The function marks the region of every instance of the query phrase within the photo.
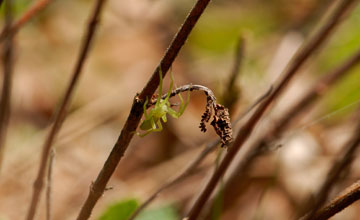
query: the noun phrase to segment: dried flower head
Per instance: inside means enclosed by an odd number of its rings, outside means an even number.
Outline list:
[[[201,122],[199,127],[200,127],[202,132],[206,132],[206,127],[205,123],[209,122],[210,119],[212,115],[213,115],[213,120],[212,120],[211,124],[214,128],[217,134],[221,139],[222,147],[231,143],[233,139],[232,130],[229,114],[228,109],[221,105],[216,103],[216,101],[215,97],[207,92],[205,92],[205,93],[207,97],[207,102],[206,109],[202,116]],[[213,110],[214,112],[214,116],[213,114]]]
[[[222,147],[231,143],[233,139],[232,129],[229,114],[228,109],[223,106],[219,104],[216,104],[215,109],[215,113],[212,120],[211,124],[214,128],[216,132],[221,139]]]

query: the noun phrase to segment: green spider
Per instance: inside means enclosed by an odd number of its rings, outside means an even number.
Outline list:
[[[190,96],[189,91],[187,95],[187,100],[185,103],[181,95],[179,93],[180,103],[178,112],[171,108],[171,104],[169,101],[170,96],[174,82],[173,75],[171,71],[171,80],[169,90],[165,99],[161,99],[162,93],[162,88],[163,80],[161,70],[159,73],[160,77],[159,90],[158,98],[153,108],[147,113],[148,98],[147,97],[143,107],[144,111],[144,117],[145,117],[140,126],[140,129],[146,131],[144,134],[137,133],[141,138],[147,135],[152,132],[158,132],[162,131],[163,127],[161,121],[161,120],[165,123],[167,122],[167,118],[166,114],[168,114],[174,118],[179,118],[183,113],[189,102]]]

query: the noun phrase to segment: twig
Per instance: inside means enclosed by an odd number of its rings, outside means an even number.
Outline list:
[[[235,50],[234,63],[231,72],[230,78],[226,87],[226,90],[222,96],[222,98],[224,106],[228,108],[231,114],[231,110],[232,110],[234,105],[239,98],[240,96],[240,90],[235,84],[237,78],[238,78],[240,71],[241,64],[243,59],[243,56],[245,48],[245,42],[243,38],[244,37],[239,37]]]
[[[89,53],[89,51],[95,32],[99,22],[101,12],[105,2],[105,0],[97,0],[95,5],[94,10],[91,14],[90,20],[88,24],[87,31],[86,35],[82,42],[82,46],[75,67],[71,80],[62,100],[60,107],[55,116],[55,120],[52,126],[44,144],[41,159],[40,166],[38,172],[37,177],[34,183],[33,189],[33,193],[30,206],[28,212],[27,216],[27,220],[33,220],[35,215],[37,207],[39,202],[44,183],[44,177],[46,174],[46,170],[48,162],[49,155],[55,138],[57,134],[61,127],[66,115],[67,108],[71,100],[72,95],[74,90],[82,71],[84,64]]]
[[[354,154],[360,145],[360,115],[358,110],[356,120],[358,122],[350,140],[345,146],[346,151],[342,157],[342,158],[335,162],[332,167],[328,173],[327,177],[317,194],[311,199],[306,200],[305,207],[300,214],[300,216],[306,213],[310,212],[303,220],[311,220],[315,219],[316,213],[326,200],[330,191],[334,185],[337,181],[341,173],[347,169],[351,164],[354,158]]]
[[[245,180],[244,175],[255,159],[259,156],[269,151],[271,144],[283,134],[291,123],[303,112],[307,109],[333,86],[347,75],[350,71],[353,68],[360,63],[360,49],[338,67],[329,73],[320,78],[306,94],[296,103],[287,110],[280,119],[276,121],[270,131],[266,135],[262,137],[251,146],[251,150],[245,155],[243,160],[237,165],[233,173],[228,180],[226,184],[226,189],[234,189],[234,186],[238,186]],[[227,192],[225,197],[230,196],[235,198],[239,195],[232,190],[228,194]],[[225,207],[229,207],[230,205],[225,204]]]
[[[0,35],[0,43],[4,40],[6,36],[10,34],[15,35],[20,28],[27,22],[32,18],[40,11],[46,7],[50,2],[50,0],[38,0],[34,5],[30,7],[30,9],[23,14],[11,27],[9,31],[2,31]]]
[[[218,139],[207,144],[205,148],[199,154],[191,164],[182,172],[174,178],[166,183],[162,186],[154,193],[141,205],[138,208],[132,215],[129,219],[130,220],[134,220],[136,216],[138,216],[140,212],[146,208],[154,199],[156,199],[161,192],[169,188],[182,180],[193,173],[197,167],[206,157],[209,153],[213,152],[216,148],[216,147],[220,142]],[[260,97],[250,106],[235,120],[234,125],[239,121],[256,106],[262,101],[269,95],[270,95],[271,90],[270,88],[265,94]],[[176,92],[184,89],[179,89],[181,90],[174,91],[170,94],[179,94]],[[161,98],[166,98],[166,93],[163,97]],[[193,87],[196,85],[192,86]]]
[[[46,197],[46,220],[51,220],[52,216],[52,174],[54,161],[55,153],[54,149],[52,149],[49,158],[49,163],[47,177]]]
[[[330,34],[334,28],[341,19],[343,15],[350,7],[355,0],[345,0],[340,2],[340,3],[331,16],[325,23],[323,27],[305,44],[295,56],[285,72],[284,78],[281,79],[271,95],[261,104],[252,116],[239,132],[233,146],[229,150],[219,167],[213,175],[190,211],[188,218],[189,220],[193,220],[197,219],[204,205],[211,195],[221,177],[222,177],[240,148],[248,138],[255,126],[274,99],[278,97],[286,86],[301,67],[314,51],[320,47],[330,35]]]
[[[163,185],[154,193],[140,206],[138,208],[132,215],[129,219],[130,220],[134,220],[142,210],[143,210],[155,199],[156,199],[161,192],[169,188],[179,182],[186,177],[192,174],[198,166],[208,154],[214,151],[220,142],[219,140],[215,140],[217,141],[213,141],[206,146],[199,154],[191,164],[182,172],[177,176]]]
[[[12,77],[13,73],[13,36],[14,35],[10,34],[6,37],[2,55],[4,75],[3,80],[2,91],[0,105],[0,172],[1,170],[5,145],[6,143],[6,138],[9,120],[10,115],[11,101],[10,99],[11,97]],[[10,28],[12,24],[12,1],[5,1],[5,26],[3,30],[6,34],[10,32]]]
[[[207,97],[211,100],[211,104],[215,103],[216,105],[216,98],[213,92],[208,88],[204,86],[200,85],[194,85],[190,84],[188,85],[184,85],[177,88],[171,91],[169,98],[170,96],[170,98],[183,92],[190,91],[190,92],[194,90],[200,91],[204,91]],[[156,103],[156,100],[152,100],[150,104],[153,105]],[[167,96],[167,94],[164,94],[161,98],[161,99],[165,99]]]
[[[353,203],[360,199],[360,181],[358,181],[353,184],[344,190],[339,196],[332,200],[329,204],[322,208],[314,215],[314,219],[319,220],[326,220],[333,216],[352,204]]]
[[[123,156],[134,134],[143,114],[143,107],[146,97],[151,98],[159,84],[159,73],[161,69],[164,78],[166,74],[189,35],[191,31],[206,8],[210,0],[198,0],[173,40],[157,68],[155,70],[150,79],[139,95],[135,97],[131,110],[119,137],[98,176],[91,186],[89,194],[79,213],[78,220],[85,220],[89,218],[94,207],[101,196],[102,196],[107,184],[119,162]]]

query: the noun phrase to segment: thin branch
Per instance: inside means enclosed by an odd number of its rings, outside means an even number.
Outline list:
[[[85,220],[89,218],[94,207],[99,199],[103,194],[107,184],[112,175],[125,152],[134,134],[143,114],[143,107],[144,101],[147,97],[150,99],[159,85],[159,73],[161,69],[164,78],[190,33],[207,6],[210,0],[198,0],[173,40],[157,68],[155,70],[150,79],[139,95],[135,97],[131,110],[119,137],[98,176],[91,186],[89,194],[79,213],[78,220]]]
[[[191,163],[186,169],[174,178],[163,185],[154,193],[141,205],[138,208],[132,215],[129,219],[129,220],[133,220],[137,217],[139,213],[145,209],[152,201],[158,197],[161,192],[169,188],[192,174],[196,169],[201,162],[205,159],[208,154],[214,151],[220,142],[219,140],[215,140],[217,141],[213,141],[207,145]]]
[[[44,179],[46,172],[48,161],[49,155],[51,151],[53,143],[58,132],[59,131],[66,116],[67,108],[69,105],[74,90],[82,71],[84,64],[89,53],[90,47],[97,27],[100,19],[100,15],[105,2],[105,0],[97,0],[95,5],[94,10],[91,14],[90,20],[87,28],[87,32],[82,42],[82,46],[75,67],[71,80],[62,100],[60,107],[55,116],[55,120],[48,135],[44,144],[41,159],[40,166],[38,172],[37,177],[34,183],[33,189],[33,193],[30,206],[28,212],[27,216],[27,220],[31,220],[34,219],[40,198],[44,183]]]
[[[266,135],[262,137],[251,146],[251,150],[245,155],[243,160],[237,165],[233,173],[228,180],[226,184],[226,189],[234,189],[234,186],[239,186],[244,180],[244,175],[255,159],[259,156],[269,151],[270,147],[275,140],[281,137],[291,123],[296,120],[301,113],[305,111],[336,84],[338,82],[350,73],[350,70],[356,67],[360,62],[360,49],[332,71],[319,79],[303,97],[286,111],[280,119],[276,121],[270,131]],[[239,195],[232,190],[228,193],[225,194],[235,198]],[[230,205],[225,205],[225,207],[229,207]]]
[[[339,196],[332,200],[329,204],[322,208],[314,215],[314,219],[319,220],[326,220],[330,218],[352,204],[360,199],[360,181],[358,181],[353,184],[344,190]]]
[[[198,166],[206,157],[210,153],[214,151],[220,142],[218,139],[207,144],[206,146],[184,171],[163,185],[156,191],[141,205],[138,208],[132,215],[128,220],[134,220],[139,214],[142,211],[154,200],[158,197],[161,192],[169,188],[182,180],[193,173]],[[250,106],[235,120],[234,125],[238,122],[248,113],[271,93],[271,87],[265,94],[260,97]],[[172,91],[171,96],[173,96],[184,90],[181,87],[176,90]],[[192,85],[188,87],[187,86],[188,90],[198,86]],[[167,94],[162,96],[162,99],[165,99]]]
[[[216,103],[216,98],[213,92],[208,88],[204,86],[200,85],[194,85],[190,84],[188,85],[184,85],[177,88],[171,91],[169,98],[170,96],[170,98],[175,96],[179,94],[180,93],[188,91],[190,92],[196,90],[205,92],[206,96],[210,99],[211,103],[217,104]],[[156,100],[152,100],[150,105],[154,105],[156,102]],[[167,96],[167,94],[164,94],[161,98],[161,99],[165,99]]]
[[[232,109],[236,102],[239,98],[241,94],[240,90],[235,84],[235,83],[237,79],[240,74],[240,69],[243,58],[243,56],[245,48],[245,41],[243,37],[239,37],[235,50],[234,59],[234,63],[231,72],[230,78],[227,84],[226,89],[226,90],[222,96],[222,98],[224,106],[228,108],[231,114]]]
[[[6,143],[6,138],[9,120],[10,115],[11,103],[11,90],[12,86],[13,64],[13,35],[9,34],[5,39],[5,43],[3,47],[3,52],[2,56],[4,73],[1,98],[0,103],[0,170],[1,170],[5,145]],[[12,1],[5,1],[5,26],[3,30],[6,34],[10,32],[10,28],[12,24]]]
[[[355,0],[345,0],[340,2],[340,3],[333,13],[318,32],[300,49],[284,73],[284,78],[281,79],[271,95],[260,105],[256,111],[240,131],[232,147],[230,147],[225,157],[219,167],[215,172],[190,211],[188,218],[189,220],[193,220],[197,219],[204,205],[211,195],[221,177],[223,176],[230,164],[241,147],[245,142],[262,116],[274,99],[278,97],[283,90],[313,52],[321,46],[330,35],[335,27],[340,21],[344,14],[350,7]]]
[[[305,213],[309,213],[303,220],[312,220],[317,219],[315,217],[318,210],[324,203],[327,199],[330,191],[339,178],[340,174],[344,172],[351,164],[354,159],[354,155],[356,151],[360,145],[360,115],[358,110],[357,113],[356,121],[358,122],[352,136],[348,142],[345,147],[346,150],[342,158],[336,161],[328,173],[327,177],[320,189],[316,195],[310,199],[306,201],[305,207],[300,214],[301,216]]]
[[[38,0],[35,4],[30,7],[30,9],[25,12],[11,27],[9,31],[2,31],[0,35],[0,43],[4,40],[6,36],[10,34],[15,35],[20,28],[42,10],[50,3],[50,0]]]
[[[51,220],[52,218],[52,176],[53,168],[55,153],[54,149],[52,149],[49,158],[49,163],[47,175],[47,179],[46,196],[46,220]]]

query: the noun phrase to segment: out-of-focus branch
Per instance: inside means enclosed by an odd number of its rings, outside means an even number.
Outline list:
[[[256,125],[273,100],[279,96],[283,90],[313,52],[321,46],[330,35],[335,27],[341,20],[343,16],[356,0],[345,0],[340,2],[337,7],[318,32],[310,38],[308,42],[303,46],[295,56],[286,70],[283,77],[276,86],[273,92],[258,108],[252,116],[240,131],[233,145],[229,150],[218,168],[215,172],[190,211],[188,215],[188,220],[193,220],[197,219],[207,200],[208,200],[220,179],[224,174],[237,153],[248,138]]]
[[[53,148],[52,150],[49,157],[49,164],[47,174],[47,178],[46,197],[46,203],[45,201],[46,209],[46,220],[51,220],[52,218],[52,176],[55,153],[55,151]]]
[[[319,210],[318,210],[314,216],[314,219],[319,220],[326,220],[333,216],[352,204],[353,203],[360,199],[360,181],[358,181],[353,184],[344,190],[339,196],[334,199],[328,204]]]
[[[103,194],[106,188],[108,182],[129,145],[143,114],[143,107],[146,97],[150,100],[155,91],[159,85],[159,77],[160,69],[164,77],[165,76],[178,54],[180,50],[185,43],[191,31],[204,11],[210,1],[211,0],[198,0],[187,17],[185,21],[174,38],[157,68],[155,70],[153,74],[140,94],[135,98],[128,117],[122,130],[109,156],[105,162],[103,167],[95,180],[90,187],[90,191],[86,200],[82,207],[77,219],[80,220],[85,220],[89,218],[94,207],[99,199]]]
[[[49,159],[49,155],[51,151],[53,143],[58,132],[59,131],[66,116],[67,109],[70,103],[75,87],[76,86],[82,71],[84,64],[89,53],[90,47],[100,19],[100,15],[106,0],[97,0],[89,21],[86,34],[83,40],[82,45],[79,56],[76,62],[73,74],[70,82],[62,100],[60,107],[55,116],[55,120],[45,141],[42,152],[40,165],[36,179],[34,183],[32,197],[30,206],[28,212],[27,216],[27,220],[31,220],[34,219],[36,212],[40,199],[41,194],[43,189],[44,182],[44,178],[46,174],[47,167]]]
[[[329,192],[338,180],[341,173],[345,171],[351,164],[354,158],[356,151],[360,145],[360,111],[357,111],[357,116],[355,121],[358,122],[352,136],[348,142],[345,147],[346,151],[342,157],[334,163],[328,174],[326,179],[322,185],[320,189],[316,195],[311,197],[311,199],[308,199],[304,205],[305,208],[301,210],[300,216],[305,213],[309,213],[304,218],[304,220],[313,220],[318,219],[315,217],[318,210],[324,203],[327,200]]]
[[[206,146],[184,171],[182,172],[174,178],[163,185],[154,193],[142,204],[138,207],[138,208],[132,215],[129,219],[130,220],[134,220],[139,214],[142,211],[155,199],[158,197],[161,192],[169,188],[192,174],[196,169],[201,162],[205,159],[208,154],[214,151],[221,141],[217,140],[206,145]]]
[[[37,14],[42,10],[49,4],[51,0],[39,0],[33,5],[15,22],[13,24],[10,28],[9,31],[2,31],[0,34],[0,44],[9,34],[14,35],[15,35],[20,28],[27,22],[30,20]],[[0,4],[1,6],[1,1]]]
[[[252,145],[251,150],[245,155],[243,160],[239,163],[227,182],[226,187],[229,191],[225,191],[225,207],[231,207],[232,199],[236,199],[241,192],[234,190],[235,188],[240,190],[242,187],[234,187],[241,185],[244,181],[246,179],[244,175],[256,158],[269,150],[269,146],[283,134],[292,122],[296,120],[300,114],[307,110],[313,104],[324,94],[330,90],[334,85],[350,73],[350,70],[360,63],[360,49],[332,71],[322,77],[313,85],[311,89],[283,114],[283,116],[274,123],[274,125],[266,135],[262,137]]]
[[[3,47],[2,55],[3,67],[3,76],[2,90],[0,104],[0,172],[2,165],[3,157],[6,140],[7,130],[9,121],[11,104],[10,100],[11,98],[12,79],[13,71],[13,35],[9,33],[5,39],[5,43]],[[5,1],[5,26],[2,32],[10,33],[10,28],[12,24],[12,1]]]
[[[231,113],[234,105],[235,105],[241,94],[241,92],[239,88],[235,85],[235,83],[237,79],[240,74],[240,69],[242,62],[244,54],[245,46],[245,40],[241,36],[238,40],[235,50],[234,62],[229,80],[226,86],[226,90],[222,96],[222,101],[224,106],[229,109],[230,114]]]

